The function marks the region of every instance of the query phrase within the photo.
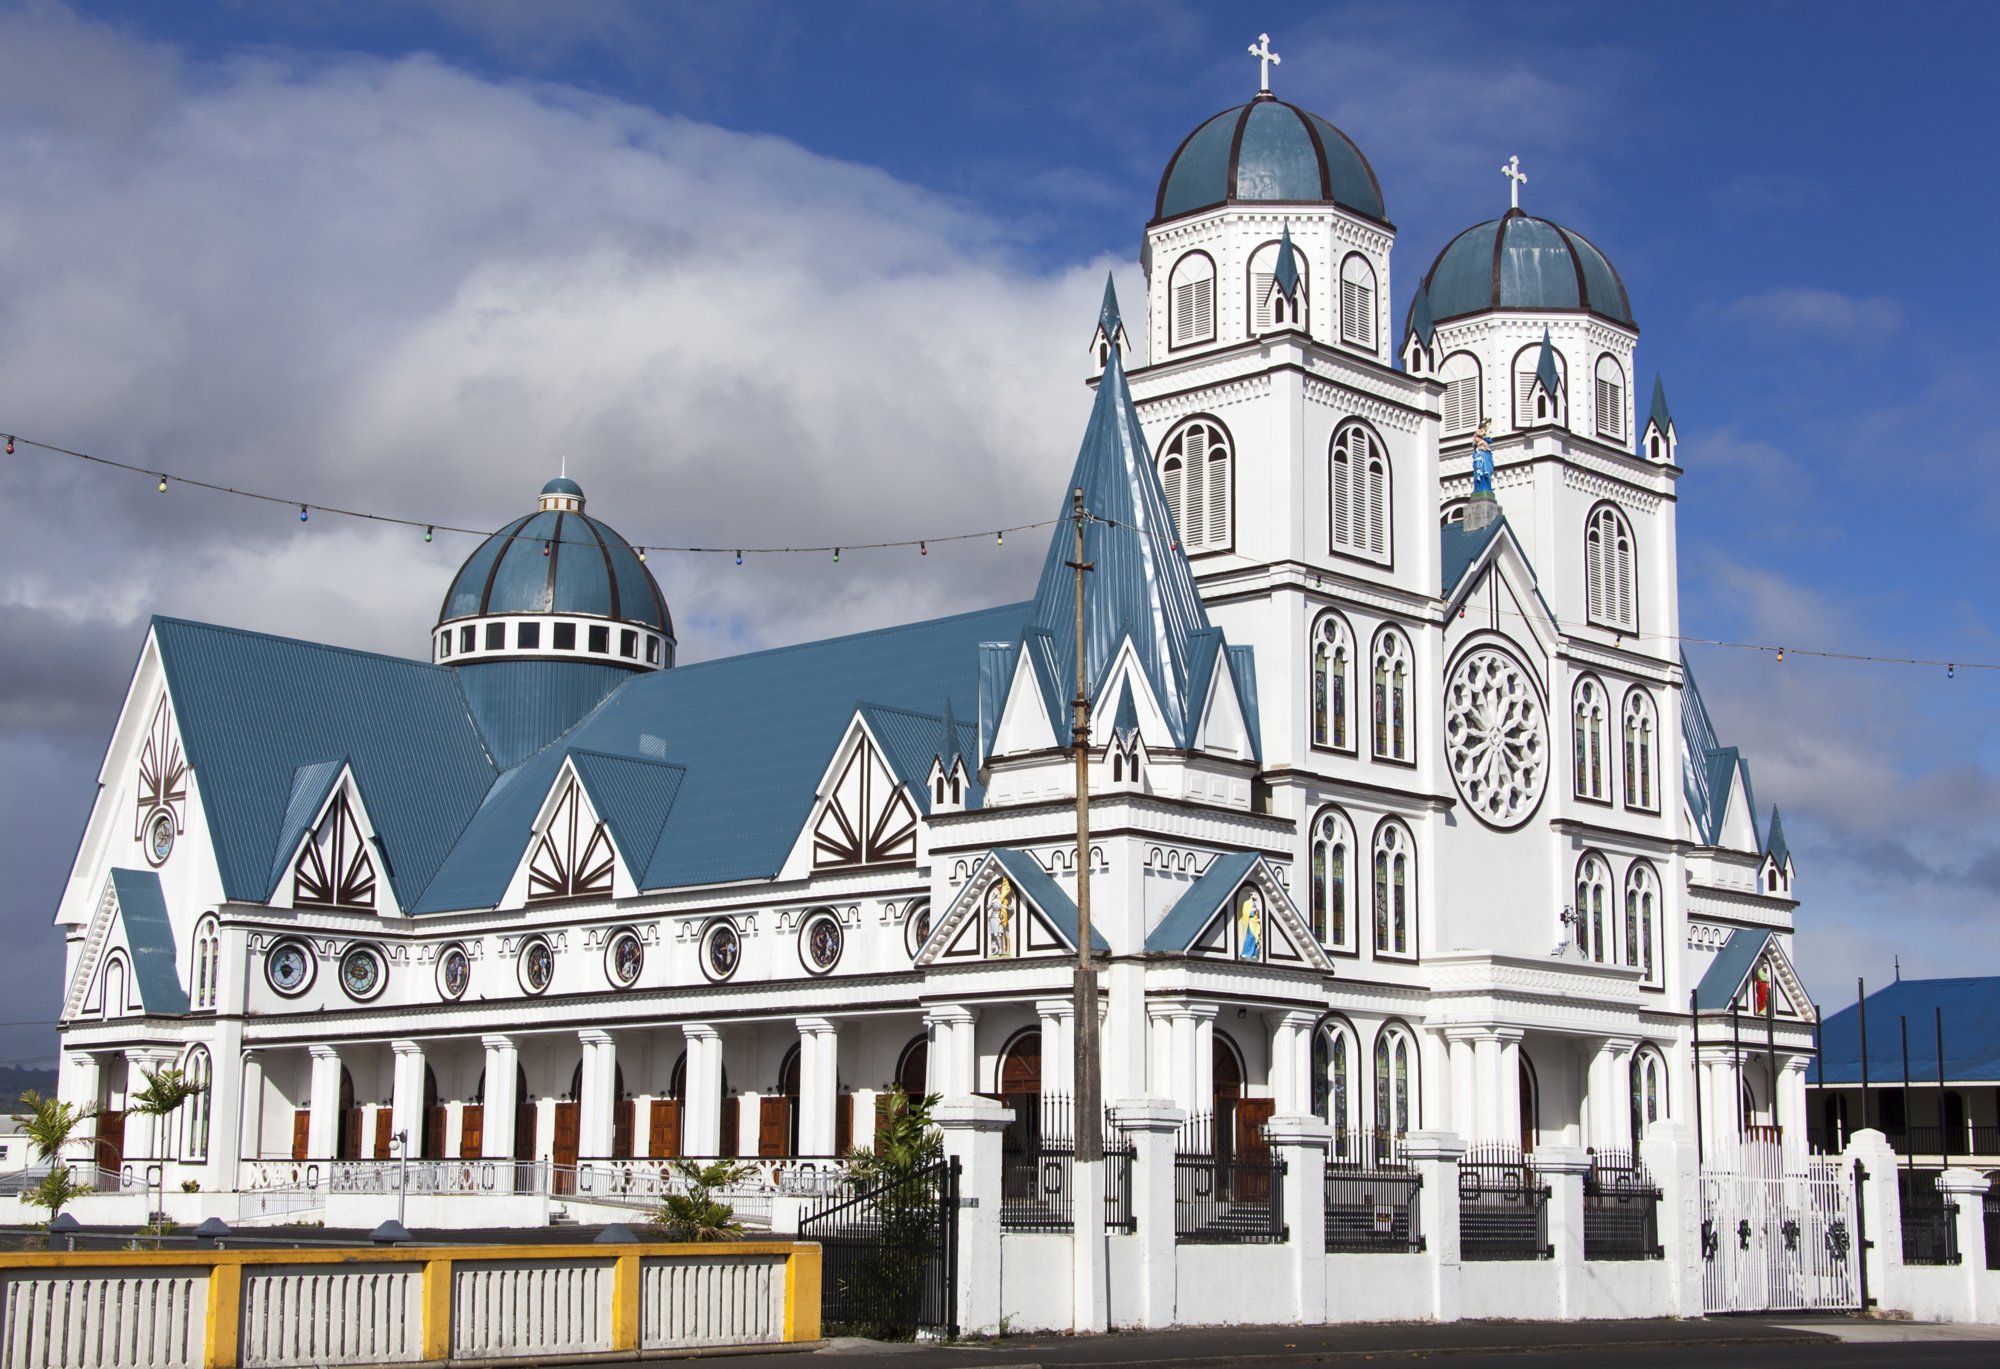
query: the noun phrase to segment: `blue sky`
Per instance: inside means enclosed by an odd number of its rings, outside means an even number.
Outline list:
[[[1046,517],[1083,415],[1082,352],[1105,268],[1130,290],[1160,168],[1186,131],[1256,89],[1247,43],[1271,31],[1277,92],[1340,124],[1373,161],[1399,234],[1392,279],[1397,310],[1451,235],[1506,208],[1499,163],[1518,153],[1530,177],[1522,203],[1591,237],[1623,272],[1641,328],[1639,385],[1663,371],[1681,433],[1682,630],[1697,636],[1995,663],[2000,443],[1985,400],[1995,368],[1991,76],[2000,12],[1986,6],[1740,5],[672,5],[664,4],[342,3],[1,5],[0,428],[256,486],[491,527],[518,510],[562,453],[634,538],[767,542],[910,536]],[[0,990],[40,1017],[61,955],[48,921],[147,612],[160,610],[412,654],[463,544],[423,547],[368,528],[282,526],[264,511],[37,462],[9,478],[19,523],[0,559],[0,850],[0,923],[32,950],[0,968]],[[1831,1005],[1900,952],[1910,973],[2000,971],[2000,673],[1854,665],[1691,648],[1723,737],[1749,750],[1763,803],[1779,802],[1801,867],[1801,968]],[[984,603],[1032,583],[1036,546],[895,561],[660,568],[690,658]],[[47,1052],[46,1028],[0,1028],[0,1060]]]

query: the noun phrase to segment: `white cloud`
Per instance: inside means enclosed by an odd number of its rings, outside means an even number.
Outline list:
[[[1782,287],[1741,298],[1726,307],[1726,313],[1759,330],[1802,333],[1834,337],[1863,346],[1878,341],[1899,329],[1903,312],[1896,301],[1886,296],[1858,297],[1823,288]]]

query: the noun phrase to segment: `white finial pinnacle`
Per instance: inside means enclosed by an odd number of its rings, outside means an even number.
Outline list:
[[[565,479],[567,476],[567,458],[565,453],[561,459],[561,474]]]
[[[1521,170],[1518,156],[1514,155],[1501,169],[1503,175],[1510,179],[1511,208],[1518,209],[1520,187],[1527,182],[1528,176]]]
[[[1269,48],[1269,33],[1260,33],[1259,44],[1251,45],[1248,49],[1249,54],[1260,59],[1260,93],[1270,94],[1269,68],[1274,65],[1281,65],[1281,57]]]

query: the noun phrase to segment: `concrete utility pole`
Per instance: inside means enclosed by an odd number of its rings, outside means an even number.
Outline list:
[[[1074,558],[1068,565],[1075,571],[1076,650],[1076,693],[1074,701],[1073,746],[1075,765],[1077,837],[1076,849],[1078,930],[1074,1004],[1074,1052],[1073,1061],[1076,1163],[1093,1165],[1103,1160],[1098,991],[1092,959],[1088,785],[1090,713],[1086,661],[1085,574],[1094,567],[1085,561],[1085,529],[1088,519],[1081,487],[1073,490]]]

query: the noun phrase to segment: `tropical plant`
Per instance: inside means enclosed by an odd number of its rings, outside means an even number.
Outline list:
[[[76,1139],[76,1130],[98,1111],[93,1105],[80,1105],[42,1096],[37,1090],[23,1091],[18,1100],[19,1111],[14,1119],[40,1159],[52,1167],[37,1184],[23,1191],[22,1200],[48,1209],[51,1220],[73,1199],[90,1189],[75,1181],[61,1155]]]
[[[942,1164],[942,1136],[929,1117],[939,1095],[912,1098],[898,1087],[881,1100],[874,1146],[854,1152],[847,1181],[857,1194],[846,1203],[866,1229],[865,1241],[839,1276],[843,1331],[882,1340],[913,1340],[922,1314],[929,1265],[943,1236],[948,1186]]]
[[[127,1106],[127,1112],[163,1119],[171,1115],[206,1088],[177,1067],[167,1067],[159,1070],[143,1070],[146,1087],[131,1094]]]
[[[656,1225],[665,1239],[681,1242],[711,1242],[743,1239],[744,1230],[731,1205],[718,1199],[715,1194],[744,1180],[752,1171],[752,1166],[725,1159],[702,1164],[685,1158],[676,1162],[672,1169],[680,1191],[666,1193]]]

